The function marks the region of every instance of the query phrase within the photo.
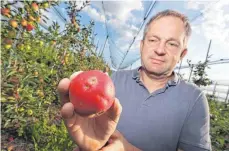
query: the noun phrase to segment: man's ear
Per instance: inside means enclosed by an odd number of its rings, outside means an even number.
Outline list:
[[[181,61],[186,55],[188,50],[187,49],[186,47],[182,52],[180,58]]]
[[[141,40],[140,45],[140,54],[142,52],[144,43],[144,40]]]

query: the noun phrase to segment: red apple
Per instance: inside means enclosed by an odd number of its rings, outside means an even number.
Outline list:
[[[32,8],[34,11],[38,11],[39,9],[39,8],[37,4],[38,3],[33,2],[32,4]]]
[[[79,115],[84,116],[92,117],[96,115],[98,116],[107,111],[112,105],[115,98],[115,89],[114,85],[112,81],[108,75],[98,70],[89,70],[91,71],[86,71],[82,72],[74,78],[72,80],[70,84],[69,90],[69,94],[70,100],[74,106],[75,111],[79,114]]]
[[[6,8],[2,8],[1,10],[1,14],[5,16],[8,16],[10,12],[10,9]]]
[[[28,31],[30,31],[34,29],[34,26],[31,24],[27,24],[26,29]]]
[[[8,38],[5,38],[4,41],[5,44],[7,44],[11,45],[13,42],[13,40]]]
[[[14,139],[11,135],[8,139],[9,143],[10,142],[14,141]]]

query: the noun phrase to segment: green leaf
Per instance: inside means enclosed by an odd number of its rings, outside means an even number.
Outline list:
[[[7,75],[8,78],[9,76],[17,74],[18,72],[14,70],[10,71]]]
[[[12,119],[8,119],[8,121],[7,119],[3,127],[5,128],[10,124],[11,120]]]

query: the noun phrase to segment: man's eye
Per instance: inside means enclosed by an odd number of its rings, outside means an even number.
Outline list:
[[[170,46],[178,47],[178,44],[174,43],[169,43]]]
[[[151,42],[157,42],[157,40],[153,39],[148,40]]]

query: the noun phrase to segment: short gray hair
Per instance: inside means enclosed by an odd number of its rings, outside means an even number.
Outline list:
[[[191,28],[188,18],[184,15],[176,11],[172,10],[166,10],[161,12],[160,12],[156,14],[156,15],[152,17],[146,25],[144,29],[144,31],[143,40],[144,40],[148,30],[150,24],[154,21],[163,17],[171,16],[176,17],[182,20],[184,24],[185,32],[187,38],[186,39],[189,37],[190,37],[192,29],[191,31]]]

